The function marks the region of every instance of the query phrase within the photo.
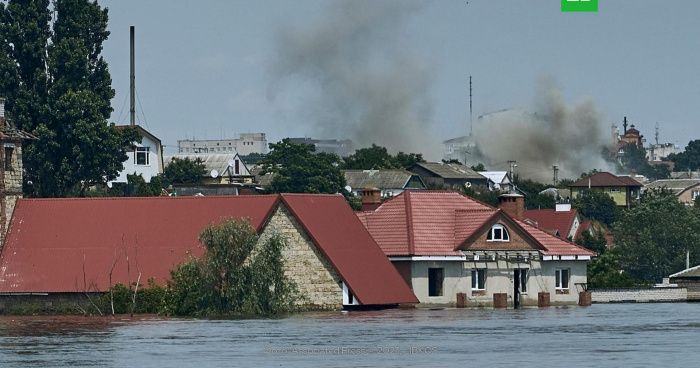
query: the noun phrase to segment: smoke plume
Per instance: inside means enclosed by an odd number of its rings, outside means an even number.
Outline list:
[[[547,182],[553,181],[553,165],[559,166],[559,178],[577,178],[584,172],[594,169],[611,170],[610,165],[602,157],[601,152],[610,142],[609,134],[605,133],[600,114],[590,99],[574,105],[566,105],[558,88],[550,81],[542,81],[532,110],[528,111],[508,110],[487,115],[481,118],[475,128],[475,134],[478,150],[487,167],[497,167],[508,168],[507,161],[516,160],[518,166],[516,172],[522,177]]]
[[[310,123],[310,136],[324,138],[348,138],[353,140],[356,147],[364,147],[374,143],[385,146],[392,151],[431,151],[422,153],[435,157],[440,149],[439,143],[430,137],[431,102],[428,93],[433,81],[430,68],[401,44],[406,23],[412,15],[421,10],[422,6],[419,1],[350,1],[344,0],[331,3],[323,16],[309,24],[284,26],[280,29],[276,40],[274,61],[271,66],[272,81],[267,94],[274,99],[281,91],[294,89],[293,93],[310,94],[301,105],[301,118]]]

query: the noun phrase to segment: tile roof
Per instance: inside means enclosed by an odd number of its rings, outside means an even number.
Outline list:
[[[502,211],[455,192],[441,191],[407,191],[383,203],[376,211],[358,213],[357,215],[387,256],[443,256],[462,255],[461,250],[455,250],[471,237],[475,236],[480,229],[496,216],[509,216]],[[594,253],[569,242],[551,235],[521,221],[511,220],[536,242],[537,246],[543,248],[542,253],[548,255],[594,255]]]
[[[485,179],[484,177],[467,166],[459,164],[451,164],[432,162],[421,162],[414,165],[431,172],[437,176],[447,179]]]
[[[572,187],[618,187],[622,186],[627,187],[641,187],[642,184],[627,176],[617,176],[607,172],[598,172],[590,176],[582,178],[570,185]]]
[[[420,180],[418,176],[406,170],[343,170],[347,185],[351,187],[354,190],[371,187],[381,189],[401,189],[405,188],[409,181],[414,176]]]
[[[660,188],[666,188],[671,191],[676,195],[678,195],[688,189],[692,187],[696,186],[700,184],[700,179],[664,179],[662,180],[657,180],[646,185],[645,184],[645,189]]]
[[[561,211],[557,211],[554,209],[540,209],[538,210],[526,210],[524,214],[525,218],[533,221],[537,224],[534,226],[551,234],[559,233],[559,237],[566,238],[570,232],[577,214],[577,210]]]
[[[150,278],[161,284],[168,279],[172,268],[189,257],[203,255],[204,249],[197,239],[204,226],[230,218],[246,218],[261,232],[277,205],[284,204],[307,232],[318,248],[328,259],[362,304],[390,304],[415,302],[415,297],[340,195],[284,195],[256,196],[111,198],[89,199],[23,199],[18,201],[0,259],[0,292],[83,292],[86,288],[103,291],[109,288],[109,271],[113,268],[112,282],[134,283],[140,271],[143,283]]]

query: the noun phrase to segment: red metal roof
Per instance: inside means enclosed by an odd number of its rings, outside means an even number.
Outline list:
[[[577,210],[561,211],[557,211],[554,209],[540,209],[538,210],[526,210],[524,214],[525,218],[536,222],[536,227],[549,233],[554,234],[559,233],[559,237],[566,239],[570,232],[577,214]]]
[[[502,211],[455,192],[439,191],[407,191],[386,202],[373,212],[362,212],[358,216],[387,256],[443,256],[462,255],[458,248],[484,226],[489,221],[498,215],[509,216]],[[596,254],[574,244],[556,237],[523,222],[512,220],[523,229],[546,255],[592,255]]]
[[[134,283],[141,271],[141,284],[151,278],[160,283],[169,278],[171,269],[191,255],[200,256],[204,251],[197,237],[207,224],[219,222],[226,218],[248,218],[253,226],[260,232],[278,204],[283,203],[294,214],[358,299],[364,304],[389,304],[417,302],[414,295],[340,196],[306,195],[269,195],[264,196],[115,198],[87,199],[25,199],[18,201],[0,259],[0,292],[21,292],[26,293],[103,291],[109,288],[109,273],[113,268],[112,283]]]
[[[372,305],[406,303],[418,303],[417,299],[398,272],[389,261],[341,195],[321,195],[283,194],[281,198],[310,236],[319,249],[333,265],[354,295],[364,305]]]

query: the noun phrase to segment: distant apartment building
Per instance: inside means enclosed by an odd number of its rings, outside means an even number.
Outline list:
[[[178,153],[225,153],[236,152],[242,156],[248,155],[252,153],[265,154],[268,152],[268,147],[265,133],[243,133],[236,139],[206,140],[178,140]]]
[[[290,138],[290,142],[297,144],[305,144],[314,145],[316,149],[316,152],[323,152],[335,154],[341,157],[346,157],[350,155],[354,152],[353,142],[347,139],[343,140],[333,139],[323,139],[301,138]]]
[[[678,145],[671,143],[660,143],[658,144],[652,144],[647,147],[646,152],[647,157],[648,161],[653,162],[658,162],[663,161],[671,154],[676,154],[682,152],[682,151]]]

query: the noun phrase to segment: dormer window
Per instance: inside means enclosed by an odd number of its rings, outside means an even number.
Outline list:
[[[487,241],[509,241],[509,235],[507,229],[501,224],[496,224],[492,226],[487,235]]]

